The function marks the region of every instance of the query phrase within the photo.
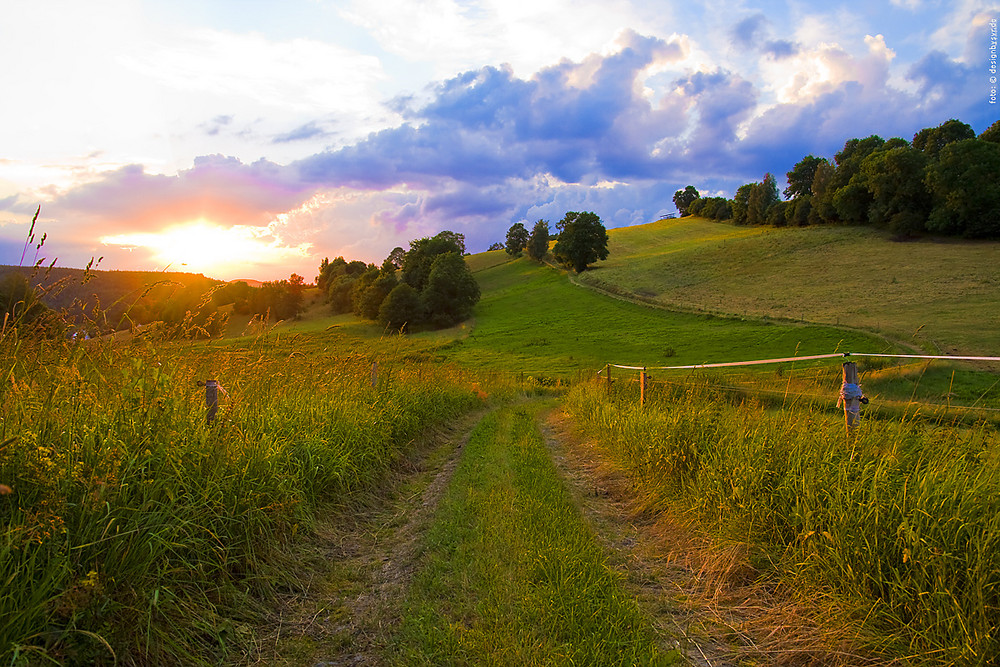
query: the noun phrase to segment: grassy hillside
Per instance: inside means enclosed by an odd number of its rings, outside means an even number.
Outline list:
[[[495,257],[475,260],[488,267],[475,274],[484,295],[477,308],[475,326],[466,339],[453,341],[445,352],[448,358],[464,364],[518,370],[531,374],[568,377],[582,371],[595,372],[606,363],[659,366],[836,352],[886,349],[886,343],[875,336],[822,326],[779,325],[760,320],[725,319],[703,314],[677,313],[609,298],[572,284],[564,272],[523,259],[498,263],[501,252]]]
[[[877,230],[857,227],[745,228],[690,217],[609,231],[610,257],[579,277],[582,283],[634,295],[666,306],[739,316],[785,318],[819,324],[848,325],[878,332],[899,341],[911,341],[934,353],[996,355],[1000,349],[1000,243],[928,240],[896,243]]]
[[[73,314],[84,312],[90,314],[95,306],[111,310],[112,315],[120,318],[123,310],[137,303],[146,304],[167,299],[183,288],[191,287],[200,294],[221,283],[201,274],[170,272],[90,270],[56,267],[49,270],[0,265],[0,278],[9,273],[21,273],[29,278],[29,282],[39,290],[42,300],[49,306],[57,311],[66,310]]]

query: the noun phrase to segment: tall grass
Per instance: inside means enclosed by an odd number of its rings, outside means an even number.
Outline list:
[[[852,438],[847,437],[842,417],[829,414],[823,406],[804,403],[771,410],[752,398],[736,396],[699,383],[653,390],[645,408],[639,407],[634,388],[621,384],[610,391],[597,383],[574,387],[568,398],[567,407],[616,460],[629,469],[652,503],[681,508],[708,528],[749,544],[762,574],[792,584],[805,594],[827,596],[856,610],[856,631],[868,638],[866,648],[875,654],[922,664],[986,665],[1000,653],[1000,500],[1000,437],[994,426],[955,427],[916,418],[865,421]]]
[[[0,340],[0,481],[13,492],[0,497],[0,661],[15,664],[50,661],[67,664],[126,663],[213,663],[245,652],[264,599],[277,587],[290,586],[273,557],[281,543],[310,526],[317,504],[338,500],[379,478],[420,430],[482,404],[485,392],[449,368],[383,363],[373,387],[372,362],[378,349],[354,350],[328,336],[315,336],[310,344],[264,337],[240,344],[122,344],[105,341],[74,343],[28,339],[8,327]],[[226,391],[215,423],[206,424],[204,393],[195,380],[218,378]]]

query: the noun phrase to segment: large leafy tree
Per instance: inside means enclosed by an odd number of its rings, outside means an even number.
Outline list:
[[[600,218],[594,212],[567,212],[563,219],[556,225],[559,232],[559,238],[553,249],[553,255],[561,265],[572,268],[579,273],[585,270],[593,262],[606,259],[608,255],[608,235]]]
[[[423,290],[429,277],[432,265],[437,256],[452,252],[457,253],[460,257],[465,253],[464,235],[449,231],[443,231],[433,237],[414,240],[410,244],[410,249],[403,258],[400,273],[400,279],[411,286],[419,292]]]
[[[701,196],[698,191],[693,185],[688,185],[682,190],[676,191],[673,197],[673,201],[681,217],[687,215],[689,206]]]
[[[795,164],[792,170],[786,173],[788,187],[784,189],[783,194],[786,198],[795,198],[813,194],[812,187],[816,172],[819,165],[828,163],[826,159],[808,155],[799,162]]]
[[[395,269],[399,269],[402,267],[402,263],[405,256],[406,252],[402,247],[395,247],[386,258],[384,264],[387,262],[392,264]]]
[[[808,219],[810,224],[815,224],[836,220],[836,211],[828,195],[835,172],[836,167],[827,162],[823,162],[817,166],[811,187],[812,193],[811,204]]]
[[[747,224],[757,225],[766,223],[768,214],[771,207],[778,203],[779,199],[775,177],[769,171],[764,177],[761,183],[754,183],[748,197],[747,204]]]
[[[737,189],[731,205],[733,223],[739,225],[744,225],[748,224],[748,207],[750,196],[756,184],[744,184]]]
[[[827,222],[839,221],[861,223],[867,222],[868,208],[873,200],[866,186],[864,174],[861,173],[861,164],[867,156],[879,149],[887,142],[877,134],[861,139],[854,138],[847,141],[843,149],[835,155],[834,159],[837,166],[830,176],[822,195],[817,194],[814,203]]]
[[[868,210],[869,221],[874,225],[884,227],[897,234],[907,236],[923,230],[930,208],[930,194],[925,185],[923,178],[928,159],[925,153],[908,146],[899,146],[885,150],[879,150],[872,153],[862,162],[861,171],[864,175],[867,188],[872,197],[872,202]]]
[[[912,144],[914,148],[926,153],[928,157],[933,158],[937,156],[945,146],[952,143],[976,137],[975,131],[967,124],[956,119],[951,119],[934,128],[924,128],[914,135]]]
[[[383,271],[373,267],[356,280],[351,290],[353,312],[362,317],[373,320],[377,319],[381,305],[388,294],[395,288],[398,283],[395,273]]]
[[[978,138],[982,141],[986,141],[996,143],[1000,143],[1000,120],[997,120],[980,134]]]
[[[1000,144],[976,139],[967,139],[951,143],[942,148],[936,160],[929,163],[926,170],[925,182],[932,196],[933,207],[927,222],[927,230],[950,234],[959,234],[969,237],[1000,237]]]
[[[508,255],[515,257],[519,257],[529,241],[529,234],[523,223],[517,222],[508,229],[506,236],[506,240],[505,249]]]
[[[406,283],[400,283],[385,298],[379,308],[378,317],[379,323],[390,328],[400,330],[408,330],[410,326],[423,320],[423,308],[420,297],[416,290]]]
[[[540,263],[548,252],[549,246],[549,230],[548,221],[540,219],[533,226],[527,245],[527,252],[530,258]]]
[[[426,286],[421,295],[427,319],[433,325],[443,327],[451,326],[464,320],[471,316],[473,308],[480,298],[480,287],[460,254],[453,252],[437,256],[433,263]]]

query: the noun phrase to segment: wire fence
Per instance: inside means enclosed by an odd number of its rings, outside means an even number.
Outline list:
[[[760,365],[837,358],[863,357],[899,358],[914,359],[963,361],[985,361],[1000,362],[1000,356],[963,356],[941,355],[912,355],[844,352],[816,355],[808,355],[771,359],[684,365],[654,367],[616,364],[608,364],[597,373],[602,373],[609,367],[630,370],[646,371],[651,370],[682,370]]]
[[[763,365],[832,359],[844,359],[865,357],[874,358],[903,359],[919,361],[949,361],[1000,362],[1000,356],[931,355],[864,353],[845,352],[837,353],[751,360],[651,367],[647,366],[608,363],[597,372],[598,376],[604,375],[610,387],[612,369],[640,371],[636,380],[640,386],[640,402],[645,405],[647,387],[653,383],[647,372],[654,371],[711,369],[757,366]],[[782,403],[789,398],[826,399],[830,396],[792,390],[790,376],[788,384],[784,389],[769,389],[757,386],[739,386],[720,384],[712,385],[714,389],[765,396],[782,397]],[[906,407],[917,403],[923,408],[939,412],[955,410],[966,414],[973,413],[981,415],[985,413],[1000,414],[1000,409],[977,405],[984,395],[971,406],[952,403],[939,403],[924,401],[904,401],[880,399],[880,403],[887,406]],[[849,365],[857,383],[853,362],[844,361],[845,375],[839,396],[841,400],[856,397],[844,395],[845,388],[851,388],[857,391],[857,399],[868,402],[857,385],[848,382],[846,369]],[[824,379],[822,371],[806,377],[797,377],[799,381],[805,380],[815,385],[823,384]],[[655,384],[678,384],[674,382],[660,380]],[[988,393],[1000,383],[999,379],[985,392]],[[852,408],[855,412],[860,408],[852,403]],[[849,404],[842,402],[846,409]]]

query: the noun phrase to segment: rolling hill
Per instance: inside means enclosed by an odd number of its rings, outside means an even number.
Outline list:
[[[608,231],[610,257],[578,277],[582,284],[633,297],[672,309],[720,314],[724,316],[779,319],[864,329],[936,354],[1000,355],[1000,243],[931,239],[897,242],[882,232],[865,227],[823,227],[789,228],[739,227],[694,217]]]

